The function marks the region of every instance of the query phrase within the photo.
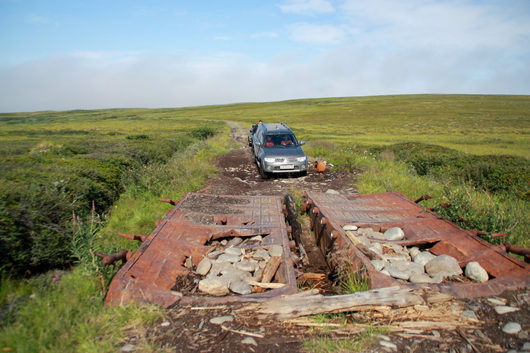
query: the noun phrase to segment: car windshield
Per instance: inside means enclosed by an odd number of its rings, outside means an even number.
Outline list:
[[[281,148],[290,147],[297,147],[298,145],[296,138],[293,134],[279,134],[275,135],[266,135],[264,140],[265,146],[266,147],[283,147]]]

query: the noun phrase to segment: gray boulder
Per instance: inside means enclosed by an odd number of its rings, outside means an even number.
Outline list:
[[[409,279],[410,282],[413,283],[437,283],[432,278],[424,273],[420,273],[422,274],[412,274]]]
[[[390,228],[384,232],[384,237],[385,235],[386,239],[391,241],[396,240],[400,240],[404,239],[404,233],[402,229],[398,227],[393,227],[391,228]]]
[[[412,258],[413,258],[418,254],[421,252],[417,247],[412,247],[408,249],[409,253],[411,257]]]
[[[195,272],[200,275],[206,275],[210,270],[212,266],[212,264],[210,260],[206,257],[205,257],[198,264]]]
[[[204,293],[214,296],[223,296],[229,294],[229,290],[227,281],[217,277],[215,278],[206,278],[200,281],[199,282],[199,290]]]
[[[242,253],[241,249],[236,247],[227,247],[224,252],[225,254],[234,255],[240,256]]]
[[[239,261],[240,260],[240,256],[238,255],[225,253],[225,254],[220,255],[217,260],[220,262],[227,262],[234,263]]]
[[[393,260],[390,262],[392,266],[393,267],[403,272],[408,273],[409,277],[413,275],[414,274],[424,274],[424,266],[422,266],[416,263],[407,261],[397,260]]]
[[[453,257],[444,254],[436,257],[425,264],[425,269],[428,274],[432,277],[439,276],[448,277],[463,274],[462,270],[458,264],[457,260]]]
[[[409,275],[408,273],[401,271],[397,268],[392,265],[388,265],[383,269],[386,270],[388,272],[391,277],[404,280],[408,280],[410,276]]]
[[[465,268],[465,275],[470,279],[476,282],[484,282],[488,281],[489,277],[487,272],[482,268],[478,262],[473,261],[468,263]]]
[[[243,281],[234,281],[230,283],[230,290],[235,293],[238,294],[244,295],[249,294],[252,292],[252,286],[251,286]]]
[[[272,258],[274,256],[280,256],[280,258],[283,254],[283,247],[280,245],[271,245],[269,249],[269,254]]]
[[[427,251],[424,251],[417,254],[417,255],[413,257],[413,260],[414,262],[423,266],[427,263],[435,258],[436,256],[431,253]]]
[[[268,251],[264,249],[257,249],[252,256],[254,260],[268,260],[270,257],[270,255]]]
[[[242,261],[235,264],[235,268],[242,271],[251,272],[255,271],[258,266],[257,262],[243,261]]]

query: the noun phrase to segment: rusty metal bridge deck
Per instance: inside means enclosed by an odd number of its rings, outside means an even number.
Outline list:
[[[145,302],[154,303],[167,307],[181,301],[191,301],[192,298],[182,296],[174,286],[177,277],[187,275],[190,270],[184,266],[185,259],[191,256],[192,263],[196,266],[206,254],[214,248],[206,244],[212,240],[235,236],[247,237],[259,234],[267,235],[259,246],[282,245],[284,252],[278,275],[285,287],[262,293],[256,293],[240,296],[231,296],[219,298],[201,297],[211,302],[248,301],[265,299],[274,296],[297,292],[296,280],[290,255],[288,234],[282,207],[282,198],[273,196],[223,196],[189,193],[172,209],[147,238],[140,247],[117,273],[112,281],[106,297],[106,303],[119,304],[133,302]]]
[[[420,245],[430,245],[429,251],[436,255],[446,254],[455,257],[461,267],[472,261],[477,261],[488,273],[491,279],[484,283],[465,283],[433,284],[431,285],[451,294],[462,297],[498,294],[508,289],[530,288],[530,265],[512,256],[470,232],[425,210],[398,192],[352,196],[346,196],[309,192],[305,194],[303,207],[310,213],[312,226],[317,243],[331,267],[335,266],[333,254],[338,252],[345,253],[351,263],[358,268],[364,267],[367,271],[371,287],[376,288],[403,283],[376,271],[368,258],[351,243],[343,229],[344,225],[355,225],[361,228],[369,227],[376,231],[384,231],[392,227],[401,227],[405,234],[405,240],[394,243],[407,246]]]

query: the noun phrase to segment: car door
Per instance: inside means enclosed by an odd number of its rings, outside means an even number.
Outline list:
[[[255,158],[258,160],[263,146],[262,143],[263,137],[262,128],[261,130],[258,126],[258,130],[256,133],[255,132],[253,144],[254,142],[254,149],[253,147]]]

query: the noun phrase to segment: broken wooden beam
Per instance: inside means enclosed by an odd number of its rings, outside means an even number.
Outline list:
[[[426,303],[420,293],[414,293],[411,289],[395,286],[377,289],[346,295],[327,296],[319,295],[314,295],[302,297],[296,296],[284,296],[280,298],[276,298],[260,304],[252,304],[239,310],[241,311],[252,311],[253,316],[257,314],[257,318],[263,319],[273,316],[279,319],[288,319],[315,314],[354,311],[358,308],[366,307],[368,305],[377,305],[375,306],[389,305],[397,307],[404,307]]]

